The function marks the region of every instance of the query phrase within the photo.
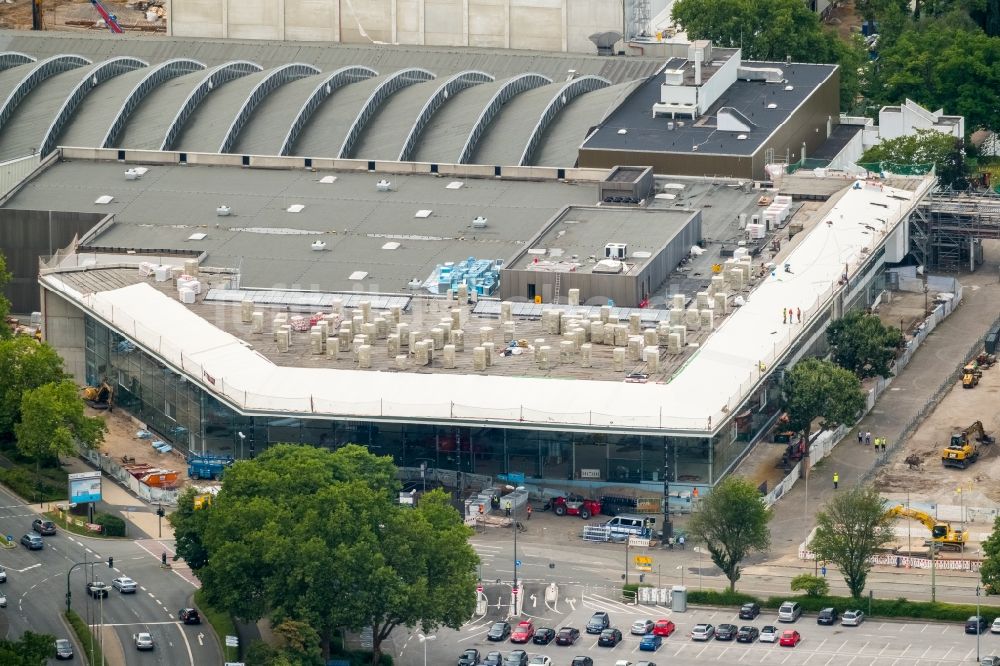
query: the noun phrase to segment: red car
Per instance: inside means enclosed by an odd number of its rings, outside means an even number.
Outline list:
[[[779,646],[795,647],[801,640],[801,636],[799,632],[795,630],[785,630],[782,634],[779,640]]]
[[[652,633],[657,636],[668,637],[674,632],[676,628],[674,623],[668,619],[660,619],[655,622]]]
[[[578,496],[569,496],[565,497],[557,497],[552,500],[552,508],[554,513],[559,516],[568,515],[579,516],[585,520],[601,513],[601,505],[599,501],[585,498]]]
[[[511,633],[510,640],[513,643],[526,643],[534,637],[535,629],[533,623],[529,621],[523,621],[518,624]]]

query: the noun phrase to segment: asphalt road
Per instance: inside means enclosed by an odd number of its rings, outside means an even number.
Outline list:
[[[8,582],[3,586],[9,605],[0,612],[6,624],[4,636],[16,638],[27,629],[77,641],[63,618],[68,572],[73,563],[88,561],[93,564],[77,567],[71,575],[72,608],[89,624],[104,625],[105,654],[112,663],[116,653],[121,656],[116,662],[131,665],[161,664],[166,666],[222,664],[222,655],[210,625],[184,626],[177,621],[177,609],[191,605],[195,587],[182,573],[160,567],[161,545],[153,540],[107,540],[77,536],[60,531],[56,536],[44,537],[45,549],[30,552],[21,545],[9,550],[0,550],[0,562],[7,568]],[[29,531],[36,514],[0,487],[0,532],[18,539]],[[93,600],[86,592],[86,581],[92,577],[110,584],[112,579],[124,574],[136,580],[140,588],[136,594],[123,595],[113,589],[104,600]],[[142,631],[150,631],[156,643],[155,651],[141,653],[135,650],[132,635]],[[108,556],[114,557],[114,569],[108,569]]]

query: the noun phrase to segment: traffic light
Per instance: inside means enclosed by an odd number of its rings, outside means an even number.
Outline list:
[[[165,514],[165,510],[164,510],[161,505],[156,511],[156,515],[162,518]]]
[[[109,556],[107,561],[108,563],[108,567],[110,568],[114,568],[114,560],[113,556]]]

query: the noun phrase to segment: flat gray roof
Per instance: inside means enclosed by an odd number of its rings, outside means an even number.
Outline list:
[[[681,231],[698,212],[680,209],[597,206],[569,206],[559,217],[511,268],[523,270],[537,269],[552,272],[573,268],[574,272],[590,273],[604,256],[605,245],[609,243],[626,243],[628,252],[624,274],[637,272]],[[564,268],[552,270],[553,262]]]
[[[679,118],[674,121],[667,117],[653,117],[652,105],[659,102],[663,75],[651,76],[622,104],[608,118],[586,142],[582,148],[623,151],[741,155],[748,156],[754,154],[777,127],[786,121],[820,85],[834,73],[836,65],[771,62],[744,62],[745,67],[781,68],[785,80],[781,83],[739,80],[729,87],[703,116],[695,119]],[[751,130],[738,132],[718,131],[716,114],[722,106],[734,108],[755,124]],[[668,122],[674,122],[674,130],[668,130]],[[737,139],[744,134],[747,139]]]
[[[566,204],[595,204],[597,185],[465,178],[461,189],[446,188],[453,179],[423,176],[271,170],[199,166],[154,166],[139,180],[126,181],[121,163],[58,162],[23,187],[4,207],[14,209],[102,212],[115,215],[115,223],[89,242],[89,246],[144,250],[185,250],[208,253],[203,265],[240,268],[243,287],[297,286],[310,290],[404,292],[410,279],[426,280],[438,264],[476,258],[509,260]],[[376,182],[383,177],[392,180],[392,192],[376,191]],[[471,223],[478,216],[489,218],[487,229],[474,229]],[[222,205],[231,205],[231,216],[220,217],[215,210]],[[115,197],[109,205],[94,204],[103,194]],[[312,251],[313,241],[326,242],[326,251]],[[285,212],[294,203],[305,206],[299,213]],[[348,279],[357,271],[368,274],[362,280]],[[336,175],[334,183],[319,182],[325,175]],[[390,242],[400,243],[398,250],[382,249]],[[204,240],[189,240],[192,234],[206,233]],[[431,210],[428,218],[415,217],[420,210]]]

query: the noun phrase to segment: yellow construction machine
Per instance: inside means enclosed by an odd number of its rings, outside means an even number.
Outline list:
[[[103,379],[100,386],[88,386],[83,389],[82,394],[83,400],[89,404],[92,408],[101,410],[110,408],[112,403],[113,393],[113,389],[106,380]]]
[[[982,422],[978,420],[960,432],[952,435],[949,445],[942,450],[942,462],[945,467],[955,467],[964,469],[977,461],[980,453],[980,445],[994,444],[995,438],[985,433]]]
[[[963,375],[962,382],[963,388],[969,389],[977,386],[982,375],[982,372],[979,367],[979,363],[974,359],[963,367]]]
[[[931,541],[943,548],[961,550],[968,540],[968,531],[955,531],[949,523],[936,520],[933,516],[921,511],[901,505],[897,505],[888,511],[890,516],[910,518],[921,522],[931,533]]]

